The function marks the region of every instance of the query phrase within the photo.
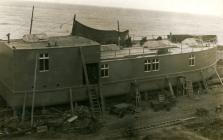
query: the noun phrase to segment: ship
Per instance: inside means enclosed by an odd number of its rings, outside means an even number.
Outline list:
[[[9,106],[16,108],[35,106],[46,106],[84,101],[88,101],[92,109],[97,112],[106,104],[106,98],[124,95],[129,95],[133,92],[140,96],[150,95],[149,91],[167,88],[173,97],[178,95],[176,91],[177,87],[183,87],[186,82],[196,83],[200,82],[206,84],[205,81],[214,75],[218,74],[216,70],[217,56],[217,35],[182,35],[173,34],[165,35],[149,36],[138,39],[131,37],[128,30],[124,31],[116,30],[101,30],[90,27],[78,21],[75,16],[71,34],[64,36],[53,36],[49,37],[45,34],[31,34],[25,35],[20,39],[10,39],[10,35],[8,35],[8,40],[4,40],[0,41],[0,87],[1,91],[0,94],[6,101]]]

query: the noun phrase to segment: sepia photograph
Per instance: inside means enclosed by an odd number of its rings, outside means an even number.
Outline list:
[[[0,0],[0,139],[5,140],[223,140],[223,0],[81,0]]]

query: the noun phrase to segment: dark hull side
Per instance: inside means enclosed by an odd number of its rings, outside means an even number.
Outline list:
[[[36,96],[35,103],[36,106],[46,106],[58,104],[69,103],[70,101],[70,90],[68,89],[56,89],[53,91],[36,92]],[[101,93],[102,93],[104,97],[115,96],[125,94],[129,92],[130,90],[130,81],[121,81],[121,82],[102,85],[101,86]],[[166,81],[165,83],[166,76],[158,76],[154,77],[138,80],[140,91],[146,91],[167,87],[168,83]],[[2,91],[0,92],[2,97],[4,97],[7,102],[10,106],[14,106],[18,107],[23,105],[25,94],[26,93],[13,93],[8,90],[8,89],[1,85],[2,87],[1,86]],[[177,73],[169,75],[168,78],[171,82],[173,86],[176,85],[176,81],[177,77],[181,76],[185,76],[187,78],[185,79],[190,79],[194,82],[201,81],[202,79],[201,71],[200,69],[198,70],[185,72],[181,73]],[[73,100],[76,101],[86,100],[88,99],[86,87],[84,86],[82,87],[78,87],[72,88]],[[215,69],[216,65],[214,64],[202,70],[204,78],[206,79],[214,75],[215,73]],[[27,93],[26,102],[26,106],[31,106],[32,100],[32,95],[31,93]]]
[[[124,60],[119,59],[105,60],[101,60],[100,64],[108,63],[110,67],[110,74],[109,78],[100,78],[100,92],[102,96],[107,97],[121,95],[130,93],[131,83],[137,81],[140,91],[146,91],[168,87],[168,84],[166,78],[168,78],[172,85],[176,85],[177,77],[182,76],[187,77],[185,78],[193,82],[202,81],[203,78],[207,79],[215,74],[215,71],[217,59],[216,55],[217,49],[216,47],[212,48],[195,52],[192,52],[196,56],[196,65],[192,67],[188,66],[188,57],[191,53],[191,52],[178,54],[158,56],[154,56],[150,59],[156,58],[160,59],[160,70],[155,72],[148,73],[144,73],[143,66],[144,60],[151,57],[124,58]],[[83,82],[75,85],[67,87],[63,86],[47,89],[37,89],[35,99],[35,106],[46,106],[66,103],[70,103],[70,93],[72,93],[73,101],[88,100],[87,89],[86,85],[83,85]],[[0,95],[7,101],[8,105],[15,107],[21,107],[24,102],[24,98],[26,95],[26,106],[31,106],[32,100],[32,90],[13,90],[1,83],[0,91]],[[82,68],[76,65],[75,69]],[[75,76],[82,75],[81,73]],[[22,81],[19,83],[24,84]],[[24,76],[19,79],[21,80]],[[38,83],[42,84],[41,82]]]

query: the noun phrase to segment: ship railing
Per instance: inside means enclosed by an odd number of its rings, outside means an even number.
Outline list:
[[[170,55],[184,53],[189,53],[206,50],[217,46],[217,44],[212,42],[207,42],[209,43],[202,43],[199,45],[193,46],[183,45],[182,43],[178,43],[176,48],[171,48],[169,49],[169,53],[160,54],[159,55],[157,50],[152,50],[149,48],[140,46],[138,47],[134,47],[124,48],[116,50],[109,50],[101,51],[101,57],[104,58],[109,58],[124,57],[128,57],[136,55],[148,55],[153,56]]]
[[[132,34],[130,34],[131,37],[133,41],[139,41],[143,39],[144,38],[146,38],[148,40],[155,40],[161,37],[161,39],[165,39],[164,40],[168,39],[168,35],[151,35],[139,36]]]
[[[157,50],[156,52],[156,50],[151,50],[147,48],[141,47],[132,47],[128,48],[124,48],[119,50],[105,51],[101,51],[102,53],[101,52],[102,57],[126,57],[136,55],[144,55],[142,54],[147,55],[145,54],[150,55],[156,55]]]
[[[217,46],[216,42],[206,42],[204,43],[204,42],[197,45],[193,46],[187,45],[183,45],[182,43],[178,43],[178,47],[180,47],[180,51],[181,49],[180,53],[193,52],[206,50],[214,47],[218,47]]]

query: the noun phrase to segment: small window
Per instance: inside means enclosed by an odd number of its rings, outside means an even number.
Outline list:
[[[159,71],[159,59],[153,59],[152,62],[152,70],[155,71]]]
[[[151,60],[148,59],[144,61],[144,72],[150,72],[151,70]]]
[[[101,67],[101,77],[104,78],[109,77],[109,65],[107,64],[102,64]]]
[[[41,72],[45,72],[49,70],[49,57],[48,53],[41,53],[39,56],[39,71]]]
[[[189,57],[189,66],[195,66],[195,57],[192,53]]]

